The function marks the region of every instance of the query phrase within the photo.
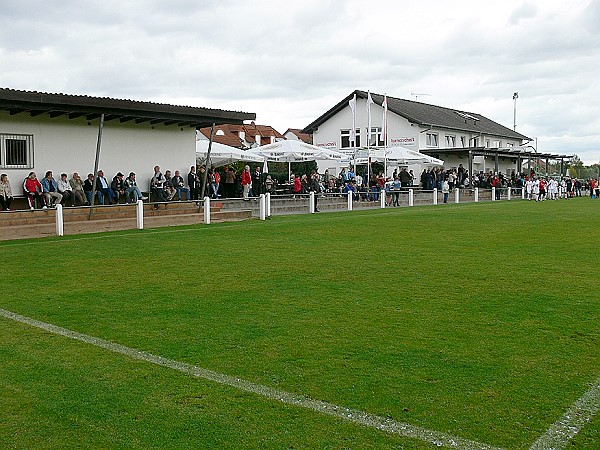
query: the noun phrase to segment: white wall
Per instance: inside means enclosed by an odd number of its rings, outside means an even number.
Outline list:
[[[195,164],[195,129],[188,126],[182,128],[175,125],[166,126],[162,124],[149,125],[149,123],[137,124],[133,121],[121,124],[117,119],[104,123],[99,169],[103,170],[109,182],[118,170],[127,175],[132,171],[136,173],[138,182],[142,190],[146,190],[155,165],[160,165],[162,170],[180,170],[185,179],[191,165]],[[15,195],[21,195],[20,183],[30,171],[35,171],[40,180],[47,170],[52,170],[57,180],[63,171],[71,177],[73,172],[78,172],[84,180],[88,173],[93,172],[98,133],[99,118],[88,122],[85,118],[69,119],[60,117],[52,119],[45,115],[32,117],[27,113],[22,113],[11,116],[8,112],[0,111],[0,133],[21,134],[33,134],[33,169],[0,169],[4,173],[8,174]]]

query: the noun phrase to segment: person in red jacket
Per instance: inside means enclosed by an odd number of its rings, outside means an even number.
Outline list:
[[[40,204],[43,210],[47,209],[43,194],[43,189],[41,184],[37,178],[35,172],[30,172],[27,178],[25,178],[23,185],[24,192],[28,200],[31,210],[35,210],[35,201],[38,200],[39,206]]]
[[[252,184],[252,179],[250,171],[250,166],[246,165],[243,170],[241,178],[241,182],[243,189],[243,196],[244,200],[248,200],[249,194],[250,189]]]

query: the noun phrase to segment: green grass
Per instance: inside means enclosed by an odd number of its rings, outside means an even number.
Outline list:
[[[6,265],[1,308],[94,336],[280,389],[477,441],[508,448],[528,448],[600,375],[600,308],[596,225],[600,219],[600,204],[587,199],[536,204],[522,201],[280,217],[271,220],[0,243]],[[0,447],[33,448],[82,447],[409,448],[431,448],[428,444],[371,430],[136,361],[0,318],[0,405],[0,440]],[[600,446],[597,416],[572,443],[573,449]],[[23,271],[26,267],[37,268],[37,275]]]

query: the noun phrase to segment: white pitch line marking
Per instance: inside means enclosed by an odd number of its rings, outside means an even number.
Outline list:
[[[54,334],[83,342],[142,361],[173,369],[187,374],[258,395],[287,404],[304,408],[392,434],[412,438],[431,443],[437,446],[469,450],[502,450],[502,449],[474,441],[431,430],[345,407],[276,389],[189,364],[166,358],[92,336],[70,330],[11,312],[0,308],[0,316],[44,330]]]
[[[530,448],[530,450],[555,450],[564,449],[568,443],[600,410],[600,378],[598,378],[586,392],[569,408],[565,414],[550,427]]]

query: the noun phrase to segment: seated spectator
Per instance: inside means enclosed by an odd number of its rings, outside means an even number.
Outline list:
[[[118,204],[120,196],[125,194],[124,179],[124,173],[118,172],[111,182],[111,188],[113,195],[114,200],[115,198],[115,203]]]
[[[177,192],[175,188],[172,183],[172,178],[170,170],[166,170],[165,175],[164,189],[166,194],[167,200],[169,201],[173,200]]]
[[[71,206],[75,206],[75,198],[73,193],[72,188],[67,178],[67,174],[62,172],[60,180],[57,182],[58,186],[58,192],[63,196],[62,200],[66,203],[70,202]]]
[[[136,179],[136,175],[134,172],[130,172],[129,176],[124,180],[125,196],[126,202],[128,205],[133,197],[133,201],[137,203],[138,199],[143,201],[149,198],[144,196],[137,185]]]
[[[104,204],[104,197],[106,196],[108,200],[108,204],[112,205],[114,197],[113,192],[104,176],[104,172],[102,170],[98,170],[98,175],[96,179],[96,190],[98,198],[99,204],[102,205]]]
[[[52,175],[52,171],[47,171],[45,176],[41,182],[46,203],[47,206],[52,207],[61,202],[62,200],[62,195],[58,191],[58,185],[56,181]]]
[[[43,189],[41,184],[37,178],[35,172],[30,172],[27,178],[25,178],[23,185],[24,192],[28,200],[31,209],[34,210],[35,209],[36,199],[39,205],[41,205],[42,209],[47,209],[47,208],[43,194]]]
[[[270,174],[267,174],[265,181],[265,187],[266,193],[274,193],[274,182]]]
[[[92,173],[89,173],[83,185],[84,190],[88,203],[88,205],[92,205],[93,199],[93,197],[94,177]]]
[[[75,172],[69,182],[71,186],[75,204],[75,200],[81,205],[89,204],[87,201],[84,189],[83,182],[80,176]]]
[[[154,166],[154,174],[151,180],[151,192],[155,202],[166,202],[167,200],[166,193],[164,189],[165,177],[160,170],[160,166]],[[158,209],[158,203],[154,203],[154,209]]]
[[[0,204],[3,211],[11,211],[10,207],[13,199],[13,196],[10,183],[7,174],[2,174],[0,177]]]
[[[190,189],[186,188],[183,177],[180,175],[180,171],[176,170],[174,175],[171,180],[171,185],[175,188],[177,195],[177,200],[182,200],[182,193],[186,193],[186,199],[189,200],[191,199],[190,193]]]

